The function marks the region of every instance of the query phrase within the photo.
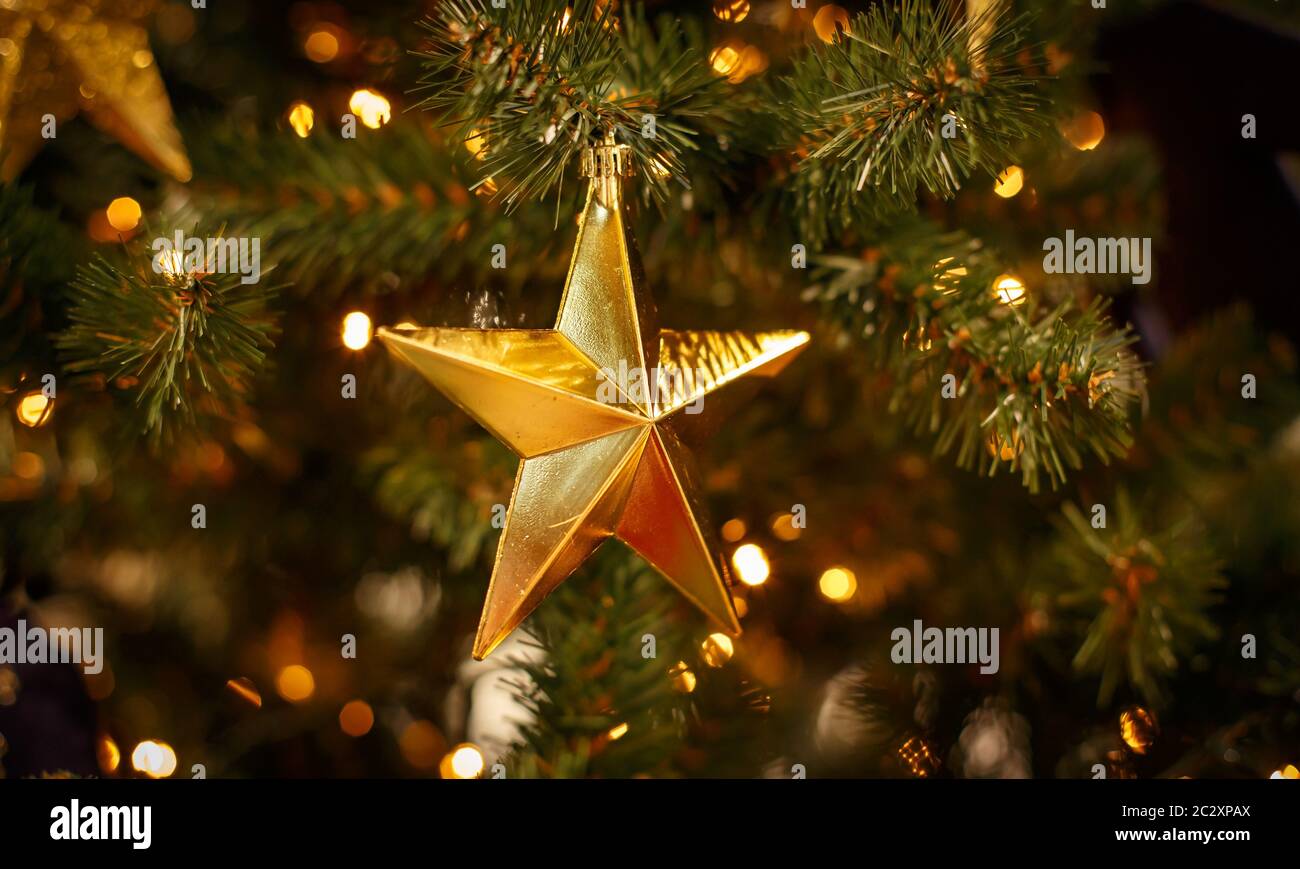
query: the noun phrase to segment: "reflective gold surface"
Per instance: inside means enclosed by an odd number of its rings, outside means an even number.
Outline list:
[[[59,124],[84,109],[92,121],[154,165],[184,182],[191,177],[191,168],[173,119],[171,107],[141,20],[156,5],[150,0],[0,0],[0,148],[5,152],[0,177],[11,180],[43,143],[44,116],[52,114]]]
[[[660,331],[626,219],[616,176],[591,181],[556,326],[554,330],[380,329],[379,336],[392,351],[522,457],[473,651],[475,658],[483,659],[607,538],[614,536],[630,545],[719,626],[736,634],[741,630],[730,596],[728,571],[710,527],[692,457],[679,436],[687,421],[709,413],[710,395],[746,375],[773,376],[809,342],[807,333],[793,331],[761,333]],[[644,372],[642,388],[619,372]]]

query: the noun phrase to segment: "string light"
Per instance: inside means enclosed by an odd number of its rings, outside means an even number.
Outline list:
[[[370,343],[372,336],[372,324],[368,315],[360,311],[352,311],[343,318],[342,335],[342,341],[347,348],[358,351],[363,349]]]
[[[119,747],[111,737],[105,735],[100,737],[97,744],[97,759],[101,770],[106,773],[115,773],[120,766],[121,754]]]
[[[739,518],[733,518],[724,523],[721,528],[721,535],[724,540],[728,542],[737,542],[744,538],[747,528],[745,522]]]
[[[136,228],[142,216],[142,209],[138,202],[130,197],[118,197],[109,204],[106,210],[107,220],[114,229],[120,232],[129,232]]]
[[[770,567],[767,557],[762,548],[755,544],[749,543],[741,546],[733,553],[732,562],[741,581],[747,585],[756,586],[763,584],[770,576]]]
[[[311,697],[315,689],[314,678],[310,670],[303,666],[295,664],[284,667],[280,672],[277,678],[277,690],[282,697],[290,702],[297,703],[304,701]]]
[[[710,64],[715,73],[730,79],[741,67],[741,52],[731,45],[725,44],[717,47],[710,53]]]
[[[609,739],[613,741],[620,739],[629,731],[629,724],[625,722],[617,725],[610,729],[607,734]]]
[[[1271,773],[1270,779],[1284,779],[1295,780],[1300,779],[1300,770],[1294,765],[1288,764],[1284,767]]]
[[[132,754],[132,765],[135,770],[153,779],[165,778],[173,774],[177,767],[177,758],[173,748],[164,742],[152,740],[146,740],[137,744]]]
[[[728,635],[716,632],[706,637],[701,646],[702,657],[708,666],[716,668],[722,667],[734,655],[734,645],[732,640]]]
[[[1103,117],[1094,111],[1084,111],[1065,122],[1061,126],[1061,132],[1074,148],[1083,151],[1091,150],[1097,147],[1103,139],[1105,134],[1105,127]]]
[[[774,536],[783,541],[790,542],[799,538],[803,530],[795,525],[793,515],[789,513],[783,513],[774,517],[771,523],[771,528]]]
[[[697,684],[697,677],[684,661],[680,661],[669,670],[673,688],[680,693],[688,694],[693,692]]]
[[[318,63],[326,63],[335,59],[338,54],[340,45],[337,35],[330,29],[323,28],[315,30],[309,34],[304,42],[304,51],[309,60]]]
[[[352,700],[343,706],[339,714],[339,721],[340,729],[346,734],[353,737],[362,737],[372,729],[374,722],[374,716],[373,711],[369,704],[361,700]]]
[[[47,421],[52,413],[52,402],[44,393],[39,391],[29,393],[20,400],[16,409],[16,416],[21,423],[30,428],[39,427]]]
[[[838,603],[850,600],[856,592],[857,584],[855,574],[847,568],[838,566],[830,568],[823,572],[819,580],[819,589],[823,596],[832,601]]]
[[[1008,274],[1001,274],[994,280],[994,291],[1000,303],[1014,307],[1024,304],[1026,300],[1026,289],[1022,281],[1014,275]]]
[[[713,9],[715,17],[722,22],[733,23],[740,23],[747,17],[750,11],[750,0],[714,0]]]
[[[475,779],[484,771],[485,763],[481,750],[476,746],[470,743],[462,743],[456,747],[444,757],[440,767],[440,772],[444,778],[455,779]]]
[[[1153,743],[1158,732],[1158,725],[1154,715],[1148,710],[1140,706],[1133,706],[1121,712],[1120,721],[1120,731],[1121,737],[1127,746],[1136,754],[1145,754]]]
[[[245,676],[226,681],[226,686],[233,694],[256,708],[260,708],[262,704],[262,699],[253,682]]]
[[[1003,170],[998,176],[993,191],[1002,198],[1011,198],[1015,196],[1021,191],[1024,181],[1024,173],[1020,166],[1012,165]]]
[[[377,129],[389,121],[391,117],[391,105],[388,99],[373,90],[363,88],[354,92],[349,101],[349,108],[362,122],[366,126],[373,129]]]
[[[291,106],[288,112],[288,123],[299,137],[306,138],[314,128],[314,110],[309,104],[303,101],[296,101]]]
[[[813,26],[818,37],[824,42],[829,43],[833,42],[841,31],[845,34],[850,34],[849,15],[845,9],[837,5],[829,4],[820,8],[814,17]]]

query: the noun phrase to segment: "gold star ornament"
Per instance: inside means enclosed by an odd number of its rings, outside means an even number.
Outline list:
[[[0,0],[0,178],[12,180],[56,128],[48,122],[61,123],[84,109],[91,120],[156,167],[184,182],[191,178],[191,168],[173,119],[172,109],[150,48],[146,30],[138,22],[153,8],[154,0]]]
[[[659,330],[628,224],[620,180],[631,171],[629,149],[607,140],[583,154],[583,172],[591,181],[555,329],[396,328],[378,332],[389,348],[522,458],[473,650],[474,658],[483,659],[607,538],[616,537],[634,549],[710,619],[732,634],[741,632],[729,589],[728,572],[710,529],[692,456],[683,442],[719,420],[714,395],[750,375],[775,376],[809,341],[808,333],[795,331],[757,333]]]

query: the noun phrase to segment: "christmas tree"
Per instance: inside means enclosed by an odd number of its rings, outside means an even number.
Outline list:
[[[1300,21],[1275,3],[946,0],[442,0],[438,2],[51,3],[0,9],[0,774],[120,777],[566,777],[1299,778],[1300,395],[1286,253],[1300,230],[1300,133],[1286,92]]]

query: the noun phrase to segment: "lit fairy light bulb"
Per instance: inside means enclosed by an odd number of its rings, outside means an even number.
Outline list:
[[[750,11],[750,0],[714,0],[713,11],[716,18],[722,22],[733,23],[739,23],[747,17]]]
[[[704,661],[708,666],[716,668],[722,667],[734,655],[734,644],[731,637],[723,633],[716,632],[707,636],[701,645],[701,653]]]
[[[349,108],[362,122],[366,126],[373,129],[377,129],[389,121],[391,117],[391,105],[388,99],[377,92],[364,88],[354,91],[349,101]]]
[[[106,773],[115,773],[119,768],[121,757],[121,752],[116,742],[109,735],[102,735],[97,743],[97,759],[102,771]]]
[[[1012,165],[1003,170],[998,176],[993,191],[1002,198],[1011,198],[1017,195],[1023,187],[1024,181],[1024,173],[1020,166]]]
[[[177,767],[177,758],[174,750],[164,742],[153,740],[146,740],[137,744],[132,753],[132,765],[135,770],[153,779],[165,778],[173,774]]]
[[[294,703],[300,703],[310,698],[316,689],[313,675],[309,669],[301,665],[294,664],[284,667],[280,672],[277,678],[277,691],[285,699]]]
[[[470,743],[462,743],[456,747],[444,757],[440,765],[440,770],[444,778],[461,779],[475,779],[484,771],[485,761],[481,751],[478,747]]]
[[[1101,115],[1093,111],[1084,111],[1065,122],[1061,126],[1061,132],[1074,148],[1083,151],[1095,149],[1103,140],[1105,133],[1105,124]]]
[[[709,60],[713,71],[719,75],[731,78],[741,66],[741,52],[731,45],[720,45],[711,52]]]
[[[343,318],[342,339],[346,347],[353,350],[362,350],[370,343],[372,335],[372,324],[368,315],[360,311],[352,311]]]
[[[107,206],[106,214],[109,224],[116,230],[120,232],[130,232],[136,228],[142,216],[142,209],[138,202],[130,197],[117,197]]]
[[[299,137],[306,138],[311,132],[314,126],[314,110],[309,104],[303,101],[296,101],[291,105],[287,116],[289,124]]]
[[[813,26],[818,38],[827,43],[833,42],[842,33],[846,35],[851,33],[848,11],[841,7],[831,3],[820,8],[814,16]]]
[[[611,741],[615,741],[623,737],[629,731],[629,723],[623,722],[611,728],[607,734]]]
[[[1014,307],[1024,304],[1026,300],[1026,289],[1022,281],[1016,276],[1009,274],[1001,274],[994,280],[994,291],[998,301],[1002,304]]]
[[[747,585],[756,586],[763,584],[770,577],[770,566],[765,552],[757,544],[749,543],[737,548],[732,557],[732,562],[741,581]]]
[[[857,589],[856,577],[852,571],[844,567],[831,567],[822,573],[818,583],[821,594],[832,602],[840,603],[850,600],[854,595]]]
[[[44,393],[39,391],[28,393],[19,401],[16,411],[17,418],[24,425],[30,428],[38,427],[44,424],[49,418],[52,412],[52,402]]]
[[[335,59],[339,53],[340,45],[339,39],[332,28],[325,27],[311,32],[304,41],[304,52],[309,59],[317,63],[327,63]]]

